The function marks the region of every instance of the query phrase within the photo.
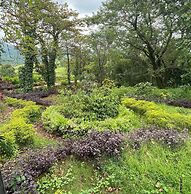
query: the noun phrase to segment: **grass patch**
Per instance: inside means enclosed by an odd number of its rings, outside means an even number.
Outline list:
[[[64,161],[53,166],[47,174],[39,179],[38,183],[39,187],[38,186],[39,193],[43,193],[50,194],[58,192],[56,193],[68,193],[77,194],[85,192],[85,191],[90,189],[97,181],[98,177],[98,173],[92,166],[92,165],[87,162],[84,162],[77,160],[72,156],[71,157],[65,160]]]
[[[191,186],[190,182],[191,176],[191,162],[190,164],[191,156],[191,143],[190,141],[184,146],[178,150],[170,150],[170,149],[155,143],[148,144],[144,146],[139,150],[128,149],[124,151],[123,156],[120,160],[111,160],[105,163],[105,169],[108,174],[112,174],[115,178],[112,185],[115,189],[116,187],[121,188],[120,194],[126,193],[131,194],[149,194],[166,193],[171,194],[180,193],[180,186],[182,183],[182,193],[191,193]]]

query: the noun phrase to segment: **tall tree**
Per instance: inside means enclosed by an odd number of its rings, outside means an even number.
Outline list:
[[[99,29],[99,31],[92,33],[89,38],[89,44],[92,52],[92,56],[94,61],[96,65],[95,73],[98,83],[101,85],[104,80],[106,77],[106,67],[107,63],[109,60],[109,55],[112,43],[113,43],[113,33],[108,29]]]
[[[3,4],[4,8],[4,11],[2,15],[3,19],[3,21],[2,28],[5,34],[5,40],[8,42],[12,43],[17,46],[17,47],[21,52],[25,59],[25,64],[22,70],[22,74],[21,79],[23,89],[27,92],[32,90],[33,86],[33,71],[34,63],[36,56],[37,53],[35,45],[36,45],[36,38],[35,34],[37,26],[38,20],[37,16],[38,10],[39,1],[37,0],[11,0],[7,2],[5,3],[7,4]]]
[[[62,33],[69,31],[73,31],[75,27],[75,22],[77,14],[77,13],[70,9],[69,9],[67,4],[61,5],[63,4],[58,4],[51,1],[43,0],[41,0],[43,5],[43,8],[40,13],[41,21],[38,27],[37,32],[37,37],[39,41],[39,43],[41,47],[41,51],[42,61],[44,65],[44,76],[48,87],[54,86],[55,84],[55,76],[56,60],[60,43],[62,37]]]
[[[96,17],[94,17],[99,23],[105,26],[110,26],[114,28],[117,36],[118,41],[122,47],[132,47],[137,50],[142,52],[146,56],[150,63],[152,68],[153,73],[156,83],[160,87],[165,87],[164,78],[164,74],[165,70],[169,64],[169,62],[165,56],[166,54],[171,55],[170,53],[171,49],[177,39],[178,40],[181,36],[181,28],[178,24],[180,10],[182,10],[186,1],[181,0],[179,1],[147,0],[108,0],[104,5]],[[172,67],[177,58],[177,54],[173,54],[174,58],[170,62]]]

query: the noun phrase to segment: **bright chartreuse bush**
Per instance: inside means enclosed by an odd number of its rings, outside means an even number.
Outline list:
[[[25,122],[34,122],[40,117],[41,113],[40,107],[37,105],[28,105],[23,108],[15,110],[12,114],[12,117],[15,118],[23,118],[27,121]]]
[[[42,117],[43,123],[46,130],[51,133],[55,133],[62,134],[64,129],[65,130],[68,129],[70,127],[69,122],[70,120],[66,118],[59,112],[60,108],[59,106],[52,106],[48,108],[43,112]]]
[[[173,128],[182,129],[186,128],[191,129],[191,124],[190,122],[191,118],[191,114],[185,114],[179,113],[175,108],[172,112],[170,107],[168,111],[168,106],[160,105],[156,103],[142,100],[137,100],[133,98],[124,98],[122,103],[123,103],[124,106],[133,110],[141,115],[145,118],[146,122],[150,124],[155,125],[166,128]]]
[[[98,130],[102,130],[107,129],[114,131],[128,131],[133,128],[140,125],[139,118],[131,111],[124,108],[120,107],[120,103],[118,95],[113,94],[111,89],[103,87],[95,89],[90,93],[86,94],[82,90],[74,94],[68,92],[61,95],[58,99],[58,105],[56,106],[49,107],[43,112],[42,117],[43,123],[47,131],[52,133],[65,134],[65,132],[69,130],[78,131],[86,131],[94,129]]]
[[[104,164],[104,169],[106,173],[111,174],[115,177],[112,187],[116,188],[120,188],[120,194],[126,193],[131,194],[139,193],[143,194],[160,193],[166,193],[171,194],[180,193],[180,188],[182,183],[182,193],[191,193],[191,186],[190,182],[191,174],[191,167],[190,163],[191,157],[191,142],[189,141],[186,145],[182,147],[177,150],[172,150],[168,148],[155,143],[145,145],[138,150],[130,149],[125,149],[121,160],[111,159]]]
[[[19,77],[17,76],[9,77],[11,76],[4,76],[3,79],[5,81],[7,81],[15,85],[19,85],[20,83]]]
[[[27,124],[23,118],[12,118],[9,122],[2,127],[1,130],[2,135],[7,133],[11,131],[13,132],[15,139],[15,143],[21,147],[29,145],[33,143],[34,134],[35,132],[32,124]]]
[[[14,98],[7,97],[4,99],[4,103],[8,105],[9,106],[17,108],[22,108],[26,106],[35,105],[37,104],[35,102],[23,100]]]
[[[80,119],[77,125],[76,123],[75,129],[81,130],[84,129],[88,130],[91,129],[95,129],[99,131],[109,130],[115,132],[128,132],[132,130],[133,129],[138,128],[144,125],[145,125],[144,121],[136,114],[131,110],[126,108],[123,106],[119,106],[119,113],[116,117],[112,118],[108,118],[104,120],[100,121],[80,121]]]
[[[65,134],[66,131],[82,131],[80,132],[91,130],[96,130],[101,131],[108,130],[118,132],[127,132],[133,129],[138,128],[145,124],[143,120],[136,114],[131,110],[128,109],[123,106],[119,106],[118,110],[119,114],[115,117],[111,117],[107,118],[104,120],[91,120],[87,119],[86,115],[83,117],[75,117],[70,119],[65,117],[62,113],[62,106],[53,106],[48,108],[43,112],[42,117],[43,123],[45,127],[46,130],[51,133],[56,133],[61,135]]]
[[[12,131],[6,131],[2,132],[0,127],[0,159],[1,161],[2,157],[10,157],[16,153],[17,149],[17,145],[16,143],[14,131],[10,130]]]
[[[39,118],[41,113],[40,108],[41,107],[37,106],[34,102],[19,100],[12,98],[5,98],[5,104],[19,109],[14,110],[11,115],[11,117],[5,124],[0,126],[0,135],[3,137],[2,141],[0,145],[1,151],[1,156],[4,157],[9,157],[15,153],[18,149],[23,147],[32,145],[34,142],[35,135],[35,131],[32,124],[29,124],[34,122]]]

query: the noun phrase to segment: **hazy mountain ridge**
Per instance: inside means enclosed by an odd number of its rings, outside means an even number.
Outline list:
[[[5,43],[3,43],[3,48],[4,52],[2,54],[0,61],[0,63],[5,64],[9,64],[14,65],[21,64],[25,61],[24,60],[22,56],[18,50],[12,45]]]

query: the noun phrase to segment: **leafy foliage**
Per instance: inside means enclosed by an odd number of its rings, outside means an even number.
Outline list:
[[[1,156],[4,156],[9,157],[15,153],[18,147],[21,147],[30,145],[34,143],[34,134],[35,132],[32,124],[29,123],[36,121],[37,117],[38,119],[40,115],[40,107],[29,101],[24,101],[10,98],[6,98],[5,101],[8,105],[10,105],[21,108],[14,111],[13,111],[12,115],[9,121],[2,126],[1,125],[0,131],[2,138],[3,136],[3,141],[0,146],[1,146],[1,152],[2,152]]]
[[[189,121],[191,117],[191,115],[190,114],[186,115],[175,112],[176,113],[171,113],[166,110],[168,109],[165,109],[157,104],[153,102],[150,102],[142,100],[138,100],[131,98],[126,98],[123,100],[123,104],[127,107],[134,110],[136,112],[137,112],[145,117],[146,121],[150,124],[157,125],[161,127],[170,128],[177,128],[182,129],[186,128],[190,129],[191,126]]]
[[[123,113],[118,117],[119,111],[119,106],[120,102],[118,97],[109,89],[103,88],[98,89],[94,89],[93,92],[87,95],[83,92],[79,91],[78,93],[73,95],[69,93],[64,94],[59,97],[59,103],[62,105],[57,106],[53,106],[48,108],[43,112],[42,117],[45,128],[50,132],[59,134],[63,134],[67,133],[71,131],[77,131],[81,132],[86,131],[93,129],[98,129],[102,130],[111,128],[111,130],[115,131],[120,131],[120,120],[120,116],[124,117],[124,121],[122,125],[124,126],[122,130],[128,130],[127,127],[134,127],[131,125],[138,125],[137,117],[131,112],[126,111],[127,114]],[[125,123],[125,116],[128,117],[129,114],[129,121]],[[130,116],[132,120],[130,122]]]
[[[163,129],[151,127],[152,128],[139,129],[135,131],[128,134],[128,138],[131,145],[135,148],[139,148],[144,144],[149,142],[154,141],[161,143],[170,147],[173,148],[180,146],[188,139],[189,135],[187,131],[183,132],[179,132],[176,130],[167,129]]]

